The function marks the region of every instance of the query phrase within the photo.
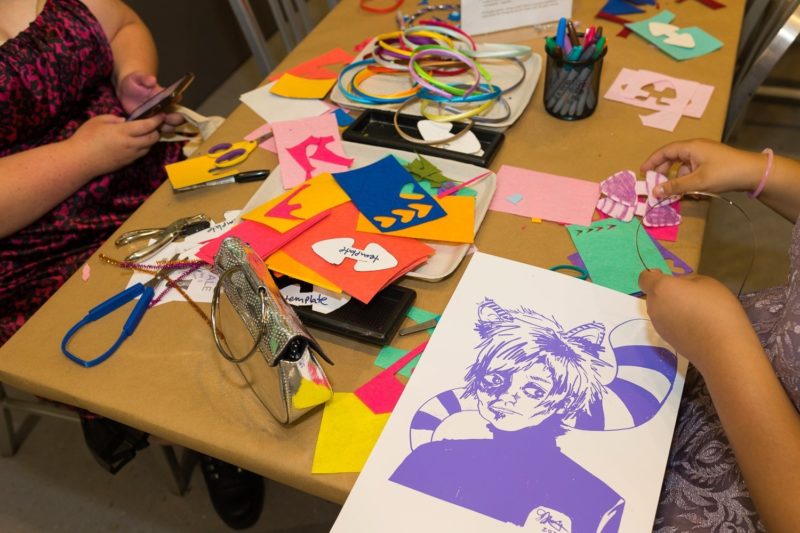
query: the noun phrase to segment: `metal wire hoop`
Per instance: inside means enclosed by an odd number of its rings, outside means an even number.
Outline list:
[[[223,346],[222,340],[219,337],[217,323],[217,317],[221,290],[223,283],[228,277],[237,272],[242,272],[242,266],[234,266],[224,272],[220,277],[217,284],[214,289],[211,304],[211,325],[212,333],[217,349],[226,360],[235,363],[241,363],[245,361],[255,353],[263,336],[264,330],[263,324],[259,329],[253,346],[242,358],[237,358],[228,352]],[[266,290],[259,290],[258,293],[260,297],[261,307],[261,321],[267,313]]]

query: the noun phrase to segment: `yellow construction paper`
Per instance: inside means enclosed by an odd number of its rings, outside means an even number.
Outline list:
[[[329,388],[315,383],[309,380],[301,378],[301,382],[296,394],[292,398],[292,404],[294,408],[299,409],[307,408],[322,404],[330,398],[331,392]]]
[[[290,98],[309,99],[324,99],[327,94],[336,82],[336,78],[328,79],[310,79],[299,77],[289,73],[284,73],[271,88],[271,93],[276,95]]]
[[[474,197],[462,196],[447,196],[437,200],[448,215],[422,224],[391,232],[382,232],[378,229],[363,215],[359,215],[356,229],[361,232],[372,233],[381,233],[386,235],[399,236],[419,239],[463,243],[474,243],[475,205]]]
[[[214,168],[214,160],[206,155],[200,156],[164,166],[173,188],[179,188],[233,175],[239,172],[237,168],[231,168],[221,171],[211,173],[210,169]]]
[[[330,173],[322,173],[299,185],[245,214],[241,218],[264,224],[282,233],[287,231],[318,214],[331,208],[342,204],[350,200],[346,193],[339,186]],[[297,209],[286,208],[289,212],[288,217],[265,216],[266,214],[284,202],[290,206],[297,204]]]
[[[316,474],[350,472],[360,472],[385,425],[390,414],[375,415],[358,397],[351,393],[334,393],[332,400],[325,405],[312,466],[312,473]]]
[[[304,281],[331,291],[340,294],[343,290],[311,269],[300,263],[284,252],[278,251],[268,257],[265,262],[269,269],[296,279]]]

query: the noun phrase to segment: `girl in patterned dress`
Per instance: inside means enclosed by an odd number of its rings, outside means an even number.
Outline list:
[[[800,304],[800,224],[796,222],[790,252],[790,276],[786,285],[743,296],[740,301],[722,284],[705,276],[671,277],[654,270],[642,272],[639,283],[646,295],[648,312],[657,331],[694,365],[690,367],[672,446],[655,527],[656,531],[797,531],[800,521]],[[667,173],[674,163],[679,165],[677,176],[655,192],[660,197],[694,191],[724,192],[737,190],[746,191],[792,223],[800,216],[800,163],[787,158],[741,151],[705,139],[672,143],[654,152],[641,168]]]
[[[125,123],[125,115],[161,89],[155,78],[157,60],[154,42],[140,18],[120,0],[4,0],[0,5],[0,214],[0,346],[17,330],[162,182],[165,177],[164,165],[180,158],[180,145],[158,143],[159,131],[169,131],[183,119],[175,113]]]

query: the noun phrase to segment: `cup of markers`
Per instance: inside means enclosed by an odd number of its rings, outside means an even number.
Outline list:
[[[547,112],[557,118],[567,120],[579,120],[590,116],[594,111],[598,102],[600,79],[602,71],[603,59],[607,51],[606,38],[602,33],[602,27],[591,26],[583,33],[576,32],[573,22],[561,17],[558,25],[556,35],[546,37],[545,48],[547,59],[545,77],[544,106]]]

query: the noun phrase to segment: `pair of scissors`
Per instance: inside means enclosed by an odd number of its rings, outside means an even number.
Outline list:
[[[129,231],[123,234],[115,241],[115,245],[119,247],[144,238],[150,238],[157,239],[154,243],[128,255],[125,261],[139,261],[151,256],[179,237],[186,236],[208,228],[210,224],[209,217],[203,213],[189,217],[179,218],[164,228],[152,228]]]
[[[211,147],[207,152],[206,156],[213,159],[214,165],[208,172],[215,172],[229,169],[245,161],[255,149],[260,144],[273,136],[272,130],[253,140],[248,140],[231,143],[226,142],[217,144]]]
[[[141,320],[155,294],[155,288],[163,281],[168,279],[168,274],[177,267],[169,265],[179,259],[179,253],[170,258],[169,263],[160,269],[151,280],[144,284],[137,283],[91,309],[84,318],[77,323],[67,332],[62,340],[61,349],[65,356],[74,362],[88,368],[93,367],[103,362],[113,354],[127,337],[133,333]],[[122,328],[121,334],[111,347],[98,357],[90,360],[83,359],[73,354],[67,348],[70,339],[84,326],[109,314],[137,297],[139,299]]]

